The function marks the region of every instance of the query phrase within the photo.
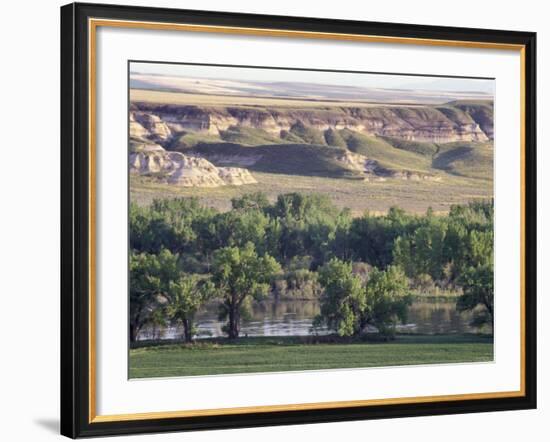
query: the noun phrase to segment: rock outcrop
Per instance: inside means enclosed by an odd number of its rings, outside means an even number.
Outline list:
[[[167,152],[161,146],[148,145],[141,149],[130,153],[130,173],[154,177],[162,182],[184,187],[217,187],[229,185],[237,186],[247,184],[252,184],[257,182],[247,169],[232,167],[217,167],[207,160],[203,158],[185,155],[178,152]]]
[[[162,142],[168,140],[171,136],[171,130],[163,120],[158,116],[153,114],[140,112],[140,113],[131,114],[130,119],[130,133],[138,134],[139,133],[141,137],[146,137],[150,139]],[[142,126],[140,128],[136,125]]]
[[[367,174],[374,174],[379,169],[378,162],[370,159],[363,155],[350,152],[346,152],[336,159],[344,164],[348,169],[353,170]]]
[[[429,165],[443,143],[460,142],[480,145],[491,140],[493,136],[493,101],[466,101],[462,100],[436,106],[379,105],[362,107],[339,106],[285,107],[237,106],[197,106],[174,104],[156,104],[148,102],[132,102],[130,108],[130,169],[132,173],[150,176],[159,181],[183,187],[213,187],[257,183],[248,169],[259,172],[292,174],[301,173],[300,163],[313,175],[332,176],[336,170],[344,176],[361,177],[367,181],[393,179],[419,181],[442,179],[437,171],[431,172]],[[417,166],[407,155],[422,155]]]
[[[234,185],[253,184],[257,183],[257,182],[247,169],[240,168],[236,167],[217,167],[220,178],[228,185]]]
[[[147,138],[156,141],[167,140],[172,132],[195,131],[216,135],[232,126],[249,127],[259,129],[278,137],[299,122],[306,126],[323,131],[330,129],[349,129],[365,134],[398,138],[414,141],[443,143],[461,141],[487,141],[493,137],[493,119],[487,117],[487,112],[492,112],[492,103],[470,104],[451,103],[444,106],[388,106],[354,107],[290,108],[218,107],[146,103],[138,102],[131,105],[131,118],[148,132]],[[136,126],[135,133],[143,133],[142,129]]]
[[[421,181],[425,180],[430,181],[441,181],[441,176],[411,171],[401,171],[389,170],[381,166],[376,160],[370,159],[363,155],[349,152],[345,153],[336,159],[343,163],[348,169],[364,173],[364,181],[384,181],[388,178],[417,181]]]
[[[144,127],[140,123],[136,121],[134,114],[135,113],[130,113],[130,124],[129,128],[130,134],[131,137],[137,139],[144,140],[152,134]]]

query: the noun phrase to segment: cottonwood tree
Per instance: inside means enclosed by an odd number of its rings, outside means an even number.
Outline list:
[[[240,197],[231,199],[232,208],[236,210],[251,210],[249,209],[263,210],[269,207],[269,201],[266,194],[259,192],[252,193],[246,194]]]
[[[393,336],[395,333],[395,328],[398,321],[405,322],[407,318],[407,314],[408,308],[412,302],[412,298],[408,293],[408,279],[402,269],[397,266],[390,266],[385,270],[373,269],[370,274],[365,288],[366,298],[366,307],[362,313],[360,329],[363,330],[369,325],[376,327],[381,335],[386,336]]]
[[[322,267],[319,271],[319,280],[324,288],[324,292],[321,298],[321,312],[314,322],[314,326],[326,325],[330,329],[335,331],[341,336],[356,336],[366,331],[369,325],[375,327],[381,335],[388,336],[393,335],[397,321],[406,319],[407,309],[411,302],[411,298],[407,295],[408,287],[408,279],[402,270],[395,266],[389,266],[385,271],[374,268],[369,272],[367,283],[363,285],[363,279],[352,272],[352,264],[334,258]]]
[[[176,279],[179,271],[177,262],[178,257],[164,248],[159,254],[139,253],[132,253],[130,256],[130,316],[129,320],[130,336],[130,342],[136,341],[141,328],[151,321],[153,313],[156,309],[161,308],[164,300],[163,296],[166,292],[170,281]]]
[[[214,296],[215,291],[211,282],[202,278],[198,275],[188,275],[181,273],[177,279],[169,282],[166,295],[167,297],[166,312],[169,320],[181,323],[184,331],[184,340],[191,343],[195,333],[194,318],[196,313],[203,304],[209,299]]]
[[[243,247],[227,247],[217,250],[214,255],[212,270],[212,281],[217,290],[223,297],[223,302],[221,306],[221,318],[228,320],[225,330],[231,340],[239,337],[242,313],[251,299],[259,300],[265,298],[269,292],[270,282],[275,275],[281,271],[281,267],[274,258],[268,255],[258,256],[252,243],[248,243]]]
[[[320,314],[314,321],[314,327],[318,327],[324,324],[330,329],[335,331],[341,336],[351,336],[360,333],[360,320],[362,312],[366,307],[366,299],[365,292],[362,287],[361,278],[352,273],[352,265],[336,258],[335,257],[319,269],[319,281],[324,289],[321,299]]]
[[[414,216],[408,215],[401,209],[391,207],[386,216],[377,216],[366,213],[361,217],[353,219],[349,231],[349,240],[353,253],[354,259],[362,261],[379,268],[385,268],[393,262],[393,252],[395,239],[401,236],[405,236],[414,230],[418,224],[418,219]]]
[[[483,307],[481,311],[476,312],[473,319],[473,325],[480,326],[484,324],[489,324],[492,328],[494,324],[494,275],[492,263],[487,263],[466,269],[459,279],[459,283],[462,287],[464,293],[457,299],[457,311],[470,311],[474,310],[479,306]]]
[[[429,219],[422,225],[409,235],[397,237],[395,241],[393,251],[394,264],[398,265],[404,269],[408,276],[413,277],[417,277],[421,275],[429,275],[435,280],[440,280],[443,276],[446,263],[445,254],[447,224],[442,220],[434,217]]]

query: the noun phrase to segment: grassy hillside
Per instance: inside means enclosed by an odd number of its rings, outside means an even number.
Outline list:
[[[337,158],[345,153],[344,148],[305,144],[290,144],[268,145],[249,147],[232,143],[212,143],[197,145],[192,151],[212,160],[215,164],[232,166],[241,166],[243,161],[252,158],[255,163],[246,166],[249,170],[254,171],[292,175],[350,178],[358,177],[358,173],[351,170]]]
[[[342,136],[339,131],[330,128],[324,132],[324,136],[326,144],[330,146],[340,147],[345,148],[347,148],[347,144]]]
[[[196,146],[197,144],[204,143],[213,143],[221,141],[220,137],[216,135],[211,135],[206,133],[194,132],[189,132],[180,135],[171,140],[170,144],[167,146],[170,150],[183,151]]]
[[[371,136],[366,135],[346,129],[342,129],[340,134],[345,140],[350,151],[364,155],[371,159],[375,160],[383,167],[392,170],[406,170],[428,172],[431,165],[431,160],[422,155],[397,148],[381,137]]]
[[[252,146],[272,144],[278,144],[285,143],[285,140],[275,135],[270,134],[264,130],[250,127],[240,126],[231,126],[226,130],[222,131],[217,135],[204,132],[188,132],[177,136],[173,139],[168,147],[172,150],[184,151],[199,144],[208,144],[224,142],[246,146]],[[299,142],[304,141],[298,138]]]
[[[466,124],[470,124],[474,122],[471,116],[466,112],[458,107],[448,105],[443,107],[438,107],[437,110],[442,113],[448,118],[453,121],[457,123]]]
[[[440,169],[452,174],[465,177],[489,180],[492,180],[493,170],[493,147],[492,143],[464,143],[459,142],[455,143],[442,144],[439,151],[433,160],[432,164],[434,168]]]
[[[270,134],[264,130],[250,127],[238,126],[230,126],[228,129],[220,133],[220,138],[227,142],[251,146],[269,144],[281,143],[281,139],[277,136]]]
[[[306,125],[300,121],[292,125],[288,134],[292,135],[306,144],[323,145],[325,144],[325,139],[323,133],[315,128]]]
[[[421,142],[402,139],[390,137],[380,137],[395,148],[424,156],[432,157],[439,149],[438,145],[435,143]]]
[[[254,164],[246,164],[247,168],[254,171],[295,175],[355,178],[359,175],[339,160],[346,151],[357,153],[377,162],[381,172],[408,171],[437,175],[442,171],[459,176],[488,180],[492,179],[493,152],[492,142],[459,142],[442,144],[413,141],[389,137],[370,136],[348,129],[337,130],[329,129],[324,132],[301,124],[294,124],[289,131],[281,131],[281,136],[257,128],[232,126],[218,135],[198,132],[188,132],[174,138],[168,147],[173,150],[195,152],[212,159],[215,164],[243,166],[239,159],[255,157]]]

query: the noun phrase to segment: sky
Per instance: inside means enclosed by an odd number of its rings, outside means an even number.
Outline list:
[[[185,65],[186,64],[167,64],[136,62],[130,62],[130,73],[156,74],[183,77],[264,82],[302,82],[324,84],[355,86],[374,88],[438,91],[469,92],[479,92],[494,95],[494,79],[478,79],[414,76],[391,74],[352,73],[285,70],[280,69]]]

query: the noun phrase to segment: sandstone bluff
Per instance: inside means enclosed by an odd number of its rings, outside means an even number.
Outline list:
[[[361,107],[281,108],[225,107],[191,106],[168,104],[132,103],[131,110],[136,120],[152,134],[160,139],[165,139],[169,133],[176,133],[184,131],[198,131],[216,135],[232,126],[249,127],[263,130],[278,137],[297,123],[322,131],[330,129],[348,129],[369,135],[400,138],[411,141],[445,143],[459,141],[487,141],[493,137],[493,116],[492,105],[482,105],[457,102],[452,102],[442,106],[383,106]]]
[[[174,144],[180,137],[189,135],[199,143],[219,143],[223,147],[240,142],[227,137],[235,133],[235,129],[257,131],[247,135],[259,138],[257,142],[244,145],[284,144],[293,143],[322,144],[330,146],[337,141],[339,131],[365,135],[383,140],[403,140],[422,143],[491,142],[493,135],[493,108],[491,102],[453,102],[438,106],[390,106],[378,105],[363,107],[335,106],[323,107],[283,107],[203,106],[133,102],[130,108],[130,173],[153,177],[161,182],[184,187],[211,187],[252,184],[258,182],[247,168],[261,159],[261,149],[248,149],[246,154],[232,154],[226,149],[213,150],[206,156],[192,148],[196,145]],[[393,179],[418,180],[441,180],[439,176],[406,169],[396,170],[381,167],[376,158],[348,151],[344,145],[344,153],[334,153],[334,161],[346,169],[361,174],[365,181]]]

